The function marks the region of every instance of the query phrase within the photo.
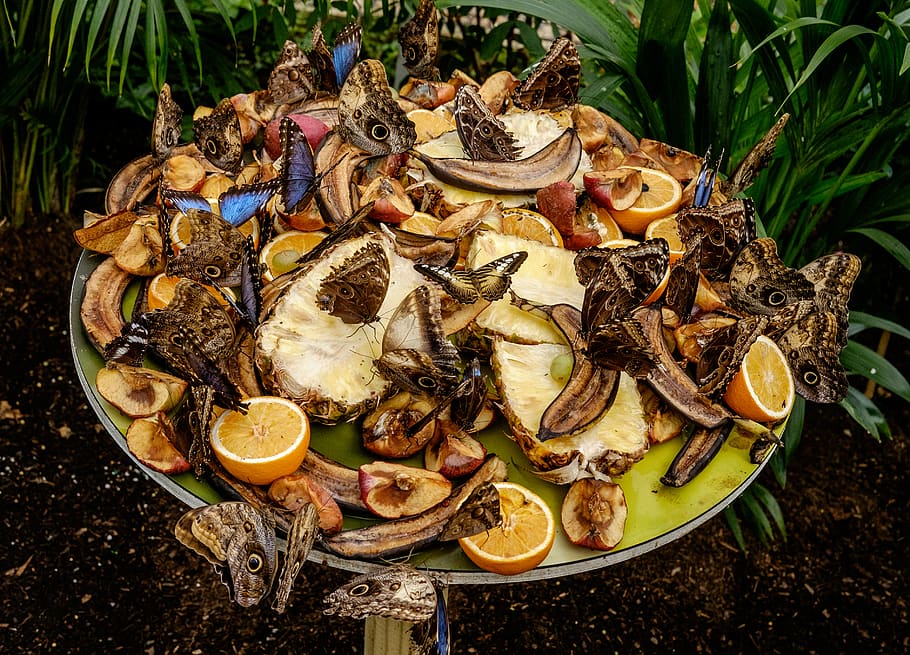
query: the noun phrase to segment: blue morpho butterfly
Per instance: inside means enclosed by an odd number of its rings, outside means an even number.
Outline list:
[[[238,227],[246,222],[262,209],[279,187],[280,181],[276,178],[270,181],[233,186],[219,196],[218,203],[220,216],[233,226]],[[162,189],[162,198],[183,213],[187,213],[189,209],[198,209],[208,212],[212,210],[209,201],[198,193],[171,189]]]
[[[331,53],[326,44],[324,36],[319,26],[313,27],[312,40],[312,47],[307,56],[319,76],[320,84],[325,90],[335,93],[342,87],[348,75],[356,63],[360,53],[362,38],[362,27],[354,22],[344,27],[335,39]]]
[[[707,206],[716,181],[717,170],[720,166],[724,154],[723,150],[712,168],[710,163],[711,151],[711,147],[709,146],[704,157],[702,166],[697,178],[694,196],[692,206],[697,207],[703,207]]]
[[[316,180],[314,156],[304,133],[296,122],[290,118],[284,117],[280,125],[280,136],[282,151],[282,165],[280,179],[280,187],[281,199],[287,212],[294,213],[302,208],[314,189]]]

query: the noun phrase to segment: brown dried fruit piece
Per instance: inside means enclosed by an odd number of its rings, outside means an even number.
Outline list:
[[[379,461],[362,465],[359,469],[359,481],[362,499],[371,512],[384,518],[397,518],[419,514],[438,504],[450,495],[452,487],[451,482],[439,473],[395,463]]]
[[[563,501],[561,512],[562,527],[570,541],[577,545],[599,550],[611,550],[621,541],[628,510],[623,490],[618,484],[592,478],[578,480],[572,484]]]
[[[180,378],[157,370],[114,363],[109,363],[106,367],[99,370],[96,376],[96,387],[100,395],[124,414],[134,418],[151,416],[163,411],[168,411],[177,405],[187,387],[187,382]]]
[[[134,420],[129,427],[126,434],[126,441],[130,452],[146,466],[156,471],[167,474],[175,474],[185,472],[190,469],[190,464],[173,444],[174,428],[164,412],[159,412],[153,417],[141,417]]]

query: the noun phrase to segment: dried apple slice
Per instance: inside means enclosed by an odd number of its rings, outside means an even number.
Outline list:
[[[435,471],[450,479],[463,477],[472,473],[481,466],[488,452],[482,443],[450,421],[439,418],[435,438],[427,445],[424,454],[425,465],[428,470]]]
[[[439,473],[420,468],[407,466],[402,464],[377,461],[359,467],[359,482],[362,500],[371,512],[381,517],[392,519],[419,514],[438,504],[450,495],[452,488],[451,482]]]
[[[109,363],[107,367],[100,369],[96,376],[96,386],[99,394],[124,414],[134,418],[151,416],[161,411],[167,411],[176,406],[187,387],[187,382],[180,378],[157,370],[114,363]]]
[[[591,478],[585,478],[574,482],[566,494],[561,509],[561,519],[563,530],[571,542],[577,545],[599,550],[611,550],[622,540],[627,513],[627,505],[622,488],[617,484],[608,481]]]
[[[364,448],[374,454],[382,457],[397,458],[409,457],[419,452],[434,435],[435,422],[431,421],[415,434],[409,434],[409,428],[434,409],[434,404],[429,397],[415,395],[408,392],[400,392],[383,402],[365,417],[362,428],[363,432],[362,437]]]
[[[158,412],[155,416],[136,418],[129,427],[126,434],[126,441],[130,452],[147,467],[159,472],[167,474],[175,474],[185,472],[190,469],[190,464],[179,450],[174,446],[172,438],[174,433],[174,428],[164,412]]]

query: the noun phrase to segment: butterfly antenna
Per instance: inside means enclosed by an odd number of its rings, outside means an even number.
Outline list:
[[[413,438],[431,422],[441,411],[450,406],[454,399],[465,392],[469,387],[472,381],[470,378],[466,378],[456,386],[454,390],[442,398],[438,404],[425,415],[406,430],[406,437]]]

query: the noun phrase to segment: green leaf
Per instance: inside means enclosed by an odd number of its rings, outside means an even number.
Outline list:
[[[192,13],[187,5],[185,0],[174,0],[175,7],[180,15],[189,35],[189,40],[192,45],[198,68],[201,82],[203,68],[199,38],[196,28]]]
[[[769,516],[773,521],[783,540],[786,540],[786,529],[784,516],[779,504],[772,492],[760,483],[753,483],[750,488],[757,500],[763,507],[763,514]]]
[[[742,552],[747,553],[748,549],[745,540],[741,524],[733,505],[728,505],[723,511],[724,518],[738,546]]]
[[[88,2],[88,0],[78,0],[75,5],[70,28],[66,58],[65,56],[64,68],[68,67],[73,49],[76,37],[79,31],[79,26],[83,19]]]
[[[118,46],[123,36],[123,31],[131,4],[135,4],[138,7],[141,3],[131,3],[130,0],[118,0],[111,25],[106,58],[106,82],[109,89],[110,87],[110,76],[112,67],[115,60]]]
[[[762,543],[766,544],[773,539],[774,534],[771,524],[762,507],[757,499],[753,490],[757,483],[753,483],[739,498],[739,502],[743,506],[745,515],[754,526]]]
[[[848,389],[846,398],[839,403],[854,420],[858,424],[863,428],[876,440],[880,441],[882,437],[891,438],[890,428],[881,412],[873,402],[857,389],[851,385]]]
[[[868,328],[877,328],[901,336],[906,339],[910,339],[910,330],[899,324],[893,321],[862,312],[851,310],[849,316],[849,325],[848,336],[852,336]]]
[[[752,47],[751,51],[734,64],[738,67],[742,65],[757,51],[775,39],[784,35],[789,34],[808,26],[819,26],[823,25],[836,27],[838,25],[830,21],[820,19],[813,17],[801,17],[788,22],[772,32],[758,43]]]
[[[872,240],[896,258],[898,262],[906,268],[910,269],[910,249],[894,236],[881,230],[873,228],[855,228],[847,231],[865,235]]]
[[[848,340],[847,344],[842,351],[840,357],[841,361],[848,372],[859,374],[871,380],[907,401],[910,401],[910,384],[897,368],[886,359],[868,347],[853,341]]]
[[[120,67],[120,78],[118,88],[118,93],[122,95],[127,73],[129,56],[132,50],[132,45],[138,25],[139,16],[141,8],[141,2],[132,2],[131,9],[127,20],[121,54]]]
[[[94,53],[95,44],[102,24],[107,14],[108,9],[110,5],[110,0],[99,0],[94,7],[86,42],[85,65],[85,70],[86,78],[90,79],[90,66]]]

